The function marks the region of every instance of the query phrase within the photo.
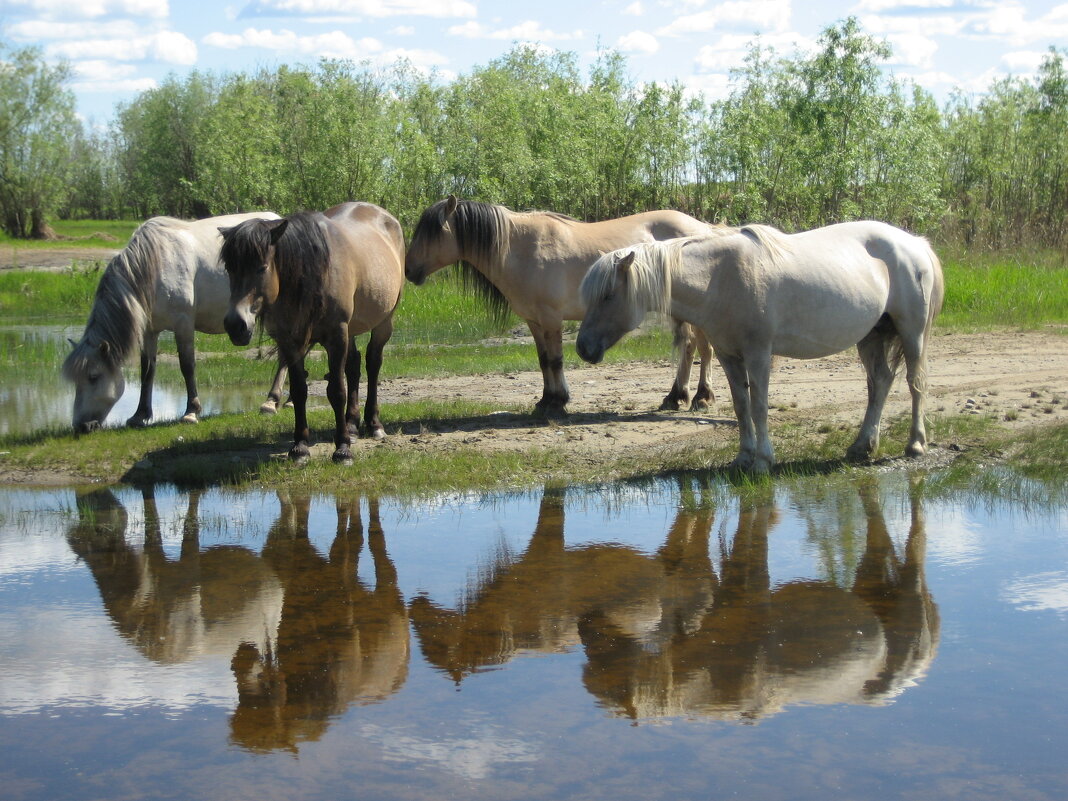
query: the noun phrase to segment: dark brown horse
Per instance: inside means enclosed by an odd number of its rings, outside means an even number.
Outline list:
[[[361,366],[355,336],[371,332],[366,354],[367,384],[363,434],[380,439],[385,433],[378,415],[377,384],[383,349],[393,332],[392,318],[403,288],[404,241],[400,225],[387,211],[369,203],[348,202],[322,212],[301,212],[280,220],[250,220],[230,228],[220,229],[224,239],[221,255],[229,275],[231,296],[224,324],[232,341],[240,346],[250,342],[257,318],[276,342],[282,359],[290,369],[291,396],[295,409],[295,443],[288,456],[298,461],[309,457],[309,433],[306,411],[308,389],[303,357],[316,342],[326,349],[329,364],[327,395],[335,415],[334,462],[351,461],[351,438],[359,426],[358,388]]]

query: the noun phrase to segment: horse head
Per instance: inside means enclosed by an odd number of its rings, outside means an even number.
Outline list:
[[[230,304],[224,319],[224,327],[234,345],[247,345],[251,340],[256,320],[265,307],[274,303],[279,293],[279,280],[275,262],[276,244],[288,226],[288,219],[270,220],[256,218],[245,221],[236,226],[219,229],[223,242],[220,252],[230,282]]]
[[[83,338],[74,348],[65,361],[62,370],[65,377],[75,385],[75,396],[72,418],[73,428],[80,433],[88,433],[100,427],[125,390],[125,381],[117,349],[106,339],[94,344]]]
[[[585,361],[596,364],[602,360],[605,352],[627,333],[641,325],[645,310],[634,303],[634,294],[628,290],[632,280],[631,271],[635,257],[633,249],[602,255],[587,272],[580,289],[582,300],[586,310],[576,340],[576,352]]]
[[[429,275],[447,265],[460,261],[462,257],[455,229],[455,218],[459,202],[455,196],[451,196],[432,205],[424,211],[417,224],[405,256],[405,274],[407,279],[417,285],[421,285]]]

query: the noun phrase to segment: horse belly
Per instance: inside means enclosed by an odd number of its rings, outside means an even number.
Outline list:
[[[871,298],[866,301],[827,306],[798,303],[782,314],[775,328],[772,350],[775,355],[803,359],[820,358],[838,353],[854,346],[867,335],[878,322],[885,310],[885,300]]]

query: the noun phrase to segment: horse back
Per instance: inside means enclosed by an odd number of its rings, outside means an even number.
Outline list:
[[[350,329],[355,335],[371,330],[392,314],[400,299],[404,281],[404,240],[400,224],[389,212],[373,204],[361,202],[346,202],[325,211],[332,263],[336,267],[337,293],[348,293],[353,303]]]

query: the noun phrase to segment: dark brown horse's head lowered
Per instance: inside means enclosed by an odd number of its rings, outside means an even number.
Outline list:
[[[278,299],[280,284],[275,256],[278,242],[288,226],[288,219],[274,220],[252,219],[233,227],[219,229],[223,239],[220,255],[229,276],[230,288],[230,307],[224,318],[224,327],[234,345],[247,345],[251,340],[256,321],[260,314]]]

